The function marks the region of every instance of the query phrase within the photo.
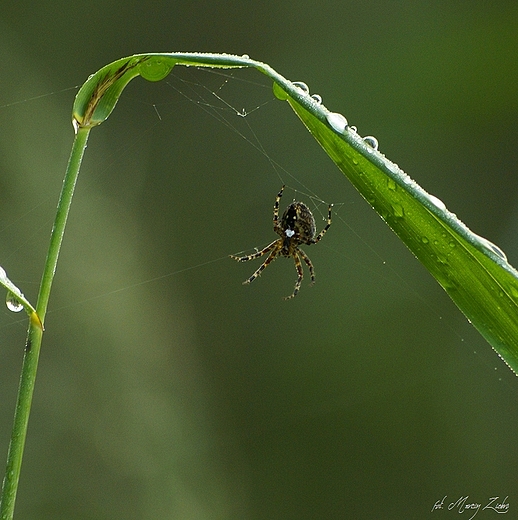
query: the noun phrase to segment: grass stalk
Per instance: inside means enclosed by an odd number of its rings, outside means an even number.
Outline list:
[[[9,520],[13,518],[17,492],[32,400],[35,383],[43,331],[41,325],[34,320],[30,320],[23,360],[21,375],[12,431],[8,452],[6,472],[4,478],[0,500],[0,520]],[[63,184],[51,236],[49,248],[40,287],[36,309],[41,322],[44,323],[48,302],[71,203],[90,129],[80,127],[76,133]]]

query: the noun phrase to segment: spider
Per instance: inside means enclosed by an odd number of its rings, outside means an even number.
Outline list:
[[[241,257],[233,255],[229,256],[239,262],[243,262],[255,259],[264,255],[269,254],[263,264],[242,284],[249,284],[256,279],[269,264],[279,256],[293,257],[298,276],[293,293],[283,299],[287,300],[296,296],[300,289],[303,278],[303,271],[301,260],[308,266],[311,278],[311,286],[315,281],[314,266],[305,252],[299,248],[300,244],[310,245],[319,242],[331,225],[331,211],[332,205],[329,205],[327,223],[320,233],[316,235],[316,226],[314,217],[309,208],[303,202],[293,202],[287,207],[279,222],[279,204],[285,187],[283,185],[276,198],[273,211],[273,229],[280,237],[261,250],[253,254]]]

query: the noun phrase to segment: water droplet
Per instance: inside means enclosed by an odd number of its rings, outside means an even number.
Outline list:
[[[423,244],[427,244],[429,243],[429,239],[427,237],[423,236],[422,238],[421,236],[421,240]]]
[[[497,246],[493,243],[483,237],[476,235],[476,236],[478,240],[484,248],[490,251],[495,254],[499,257],[506,262],[508,261],[507,258],[506,254]]]
[[[505,261],[508,262],[507,257],[505,253],[499,247],[492,243],[491,242],[489,246],[491,250]]]
[[[310,96],[318,105],[322,104],[322,97],[318,94],[314,94]]]
[[[440,199],[432,195],[428,194],[427,193],[427,197],[430,202],[439,209],[443,211],[447,210],[445,204]]]
[[[288,95],[285,91],[278,83],[274,82],[273,85],[273,92],[275,97],[280,100],[284,101],[288,99]]]
[[[250,56],[247,54],[243,54],[241,57],[245,59],[250,59]]]
[[[169,62],[164,59],[160,57],[152,57],[144,61],[139,65],[139,72],[142,78],[152,82],[159,81],[163,79],[168,76],[171,71],[173,67]]]
[[[306,94],[309,94],[309,88],[307,84],[303,82],[295,81],[297,82],[292,82],[293,85],[301,90]]]
[[[375,137],[371,136],[367,136],[363,137],[363,139],[366,144],[375,150],[379,149],[378,148],[378,141]]]
[[[388,189],[395,191],[396,189],[396,183],[392,178],[388,178],[387,183]]]
[[[6,298],[6,305],[9,310],[13,312],[18,312],[22,311],[24,307],[23,306],[17,298],[12,292],[8,292]]]
[[[444,265],[448,265],[448,260],[447,256],[441,254],[437,254],[436,256],[437,262]]]
[[[344,133],[348,126],[347,120],[342,114],[330,112],[327,115],[327,120],[329,124],[336,132],[340,133]]]
[[[403,218],[405,215],[403,206],[402,206],[399,204],[392,204],[393,214],[395,218]]]
[[[458,290],[459,287],[457,281],[449,277],[445,277],[445,278],[440,279],[440,283],[444,289],[450,292]],[[444,262],[445,265],[448,265],[447,262]]]

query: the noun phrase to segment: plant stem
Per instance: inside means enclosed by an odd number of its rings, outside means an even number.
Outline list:
[[[0,501],[0,520],[11,520],[13,517],[28,424],[37,370],[43,330],[30,320],[24,355],[13,426],[8,453],[7,464]],[[86,128],[79,128],[76,133],[63,184],[50,241],[49,248],[40,287],[36,309],[42,323],[44,323],[48,302],[70,207],[90,129]]]

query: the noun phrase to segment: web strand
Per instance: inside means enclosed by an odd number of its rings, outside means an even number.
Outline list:
[[[281,185],[285,183],[297,198],[302,197],[310,200],[314,211],[324,220],[329,204],[296,175],[271,156],[254,128],[250,116],[262,110],[271,103],[278,103],[273,94],[269,85],[238,77],[233,73],[200,69],[196,80],[183,78],[173,72],[172,78],[164,83],[181,98],[209,115],[219,122],[224,128],[240,137],[254,150],[266,159],[272,172]],[[382,269],[373,274],[386,283],[388,270],[398,283],[407,287],[411,293],[441,319],[441,317],[418,291],[412,288],[404,278],[384,260],[384,256],[352,227],[341,213],[347,203],[332,200],[334,225],[339,222],[373,255],[377,258]],[[53,309],[49,308],[49,314],[74,306],[78,306],[148,284],[152,284],[188,271],[200,269],[228,259],[227,252],[223,252],[224,256],[220,255],[183,268],[114,289]],[[238,107],[227,94],[227,88],[233,83],[242,83],[261,91],[260,101],[252,104],[251,108]],[[167,111],[167,104],[153,103],[143,103],[149,105],[156,115],[155,123],[143,130],[138,139],[142,138],[157,125],[168,124],[173,116],[172,111]],[[6,108],[33,101],[77,88],[77,86],[5,104],[0,107]],[[353,255],[341,252],[331,245],[323,243],[322,247],[354,264],[360,269],[366,268],[361,262],[355,261]],[[111,154],[112,159],[105,169],[115,164],[125,149],[137,145],[134,141],[120,147]],[[206,77],[219,79],[215,88],[209,87]],[[33,208],[18,218],[25,218],[36,208]],[[11,222],[4,226],[4,231],[16,222]],[[24,324],[26,319],[11,322]],[[26,246],[22,244],[12,254]],[[454,331],[462,342],[464,339]],[[41,227],[45,227],[49,223],[43,223]],[[105,172],[99,172],[94,178]]]

